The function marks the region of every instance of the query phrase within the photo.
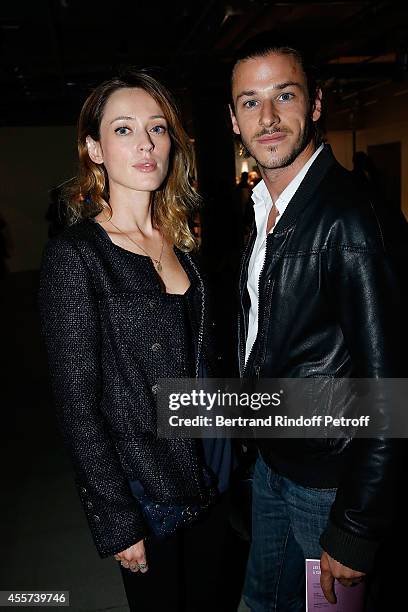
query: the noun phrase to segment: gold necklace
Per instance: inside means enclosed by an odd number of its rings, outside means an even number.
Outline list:
[[[121,233],[125,235],[125,236],[148,256],[153,262],[156,268],[159,273],[162,271],[162,266],[161,261],[163,253],[164,245],[164,239],[162,234],[161,233],[162,238],[162,242],[160,255],[159,259],[157,259],[153,257],[139,244],[134,240],[125,232],[119,228],[109,219],[109,221],[113,227]]]

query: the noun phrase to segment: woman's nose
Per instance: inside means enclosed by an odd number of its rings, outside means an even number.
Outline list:
[[[149,152],[153,150],[154,146],[153,142],[147,137],[146,139],[139,143],[139,149],[142,151]]]

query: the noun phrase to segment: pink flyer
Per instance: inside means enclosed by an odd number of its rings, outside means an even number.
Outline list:
[[[364,583],[351,587],[345,587],[336,580],[334,586],[337,599],[337,605],[330,604],[324,597],[320,584],[320,560],[316,559],[306,559],[306,612],[326,610],[333,612],[362,612],[364,599]]]

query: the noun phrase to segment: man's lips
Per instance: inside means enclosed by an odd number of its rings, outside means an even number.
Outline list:
[[[272,134],[267,134],[260,137],[256,139],[257,142],[263,144],[267,144],[276,143],[281,141],[286,138],[287,134],[284,132],[276,132]]]
[[[153,172],[157,167],[157,162],[153,160],[148,160],[150,161],[140,162],[132,166],[139,171],[146,173]]]

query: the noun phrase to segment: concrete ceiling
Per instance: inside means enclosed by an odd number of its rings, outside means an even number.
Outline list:
[[[408,11],[406,2],[373,1],[273,2],[256,0],[204,1],[173,0],[159,7],[157,2],[113,0],[109,3],[93,0],[43,0],[20,2],[2,1],[0,8],[0,121],[2,125],[34,125],[74,123],[80,107],[90,88],[125,65],[156,67],[181,98],[188,95],[192,88],[219,91],[227,88],[229,63],[236,49],[248,38],[258,32],[271,29],[279,33],[288,32],[315,49],[333,107],[339,115],[368,101],[374,89],[388,85],[395,94],[408,89]]]

